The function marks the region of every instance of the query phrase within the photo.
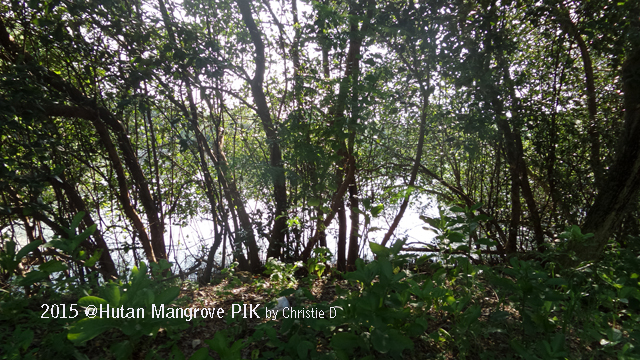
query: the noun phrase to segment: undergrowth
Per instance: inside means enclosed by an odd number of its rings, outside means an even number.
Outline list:
[[[613,241],[600,261],[563,268],[561,259],[570,257],[561,244],[549,248],[534,260],[524,260],[514,256],[499,265],[487,266],[482,251],[492,245],[489,240],[470,242],[478,223],[486,219],[472,215],[475,209],[452,208],[456,216],[425,220],[439,233],[440,256],[436,258],[399,253],[403,243],[399,241],[389,248],[369,243],[376,259],[367,263],[359,259],[353,272],[327,276],[325,263],[332,255],[325,249],[315,250],[315,257],[306,263],[286,264],[273,260],[268,261],[268,278],[256,278],[250,288],[275,301],[260,308],[260,315],[269,310],[289,311],[289,319],[282,312],[274,319],[250,323],[242,316],[231,317],[229,308],[223,315],[226,326],[201,343],[195,344],[187,356],[181,335],[188,326],[202,326],[202,320],[186,321],[178,316],[157,318],[152,314],[159,309],[175,314],[202,304],[180,296],[180,288],[165,279],[170,265],[166,263],[148,268],[143,262],[120,280],[102,284],[82,282],[65,272],[64,264],[55,262],[22,276],[13,273],[22,257],[35,249],[35,245],[15,251],[15,245],[4,247],[0,256],[3,273],[8,280],[0,299],[0,353],[2,359],[93,358],[100,357],[120,359],[140,358],[209,359],[368,359],[391,358],[424,359],[640,359],[640,262],[637,249],[620,249]],[[91,306],[113,309],[143,309],[139,316],[114,318],[88,317]],[[95,255],[78,253],[73,245],[87,233],[76,235],[72,227],[69,239],[58,239],[57,248],[90,263]],[[308,290],[317,280],[335,287],[336,300],[320,301]],[[577,241],[586,238],[577,227],[572,227],[559,238]],[[289,309],[277,309],[275,299],[286,295],[295,305]],[[236,288],[242,285],[229,270],[226,283]],[[295,278],[295,269],[307,266],[307,277]],[[248,309],[236,299],[233,309]],[[219,295],[234,299],[232,290]]]

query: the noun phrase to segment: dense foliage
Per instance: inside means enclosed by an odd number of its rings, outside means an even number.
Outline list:
[[[154,264],[151,279],[144,262],[127,278],[92,289],[82,285],[83,290],[98,294],[85,296],[76,301],[49,290],[47,303],[41,305],[42,297],[36,296],[27,299],[6,297],[2,303],[1,320],[10,326],[0,328],[5,358],[93,358],[107,355],[116,359],[143,358],[210,359],[213,353],[222,359],[307,359],[398,358],[424,359],[477,358],[571,359],[594,358],[636,359],[640,357],[637,344],[640,339],[640,259],[612,245],[599,262],[576,268],[562,266],[559,260],[567,252],[562,246],[547,253],[543,262],[511,258],[509,264],[495,266],[475,265],[464,257],[447,256],[436,263],[424,256],[399,255],[404,242],[398,241],[389,249],[372,242],[370,246],[377,259],[367,263],[358,258],[355,271],[343,274],[347,282],[321,276],[316,264],[328,254],[322,250],[304,267],[310,275],[300,278],[294,276],[295,269],[303,264],[285,265],[273,260],[267,264],[270,279],[255,278],[249,287],[243,286],[234,269],[226,270],[226,286],[217,288],[217,304],[205,304],[196,297],[190,298],[188,288],[183,289],[183,297],[176,300],[181,291],[161,274],[166,267]],[[478,224],[470,211],[445,220],[442,237],[461,247],[470,238],[469,229]],[[263,315],[265,309],[234,295],[239,290],[273,298],[279,295],[290,295],[294,308],[279,309],[279,316]],[[195,329],[190,335],[202,338],[205,322],[226,322],[226,329],[216,331],[212,338],[192,343],[193,338],[179,335],[189,328]],[[335,300],[323,301],[311,293],[319,277],[326,287],[335,286]],[[125,309],[108,317],[92,317],[86,311],[91,305]],[[586,236],[576,227],[562,234],[562,238],[584,241]],[[235,315],[215,309],[229,297],[237,311]],[[126,317],[127,309],[144,309],[146,316]],[[207,315],[191,316],[194,307],[213,310]],[[161,318],[153,315],[159,308],[177,314]],[[257,319],[245,311],[247,306],[258,308]],[[273,303],[259,305],[276,310]],[[291,311],[309,314],[293,316]]]
[[[467,1],[237,1],[3,0],[0,4],[0,302],[2,352],[7,358],[103,356],[85,351],[87,341],[119,359],[134,356],[192,356],[180,342],[184,322],[147,321],[129,322],[59,316],[45,320],[52,330],[37,331],[43,302],[80,315],[91,305],[138,308],[188,306],[190,300],[180,295],[179,280],[196,273],[200,284],[210,284],[221,271],[233,287],[265,272],[251,290],[275,299],[282,291],[306,306],[343,308],[338,318],[231,325],[212,336],[192,358],[207,358],[209,348],[223,358],[289,358],[422,357],[407,350],[424,349],[424,357],[496,357],[505,352],[526,358],[638,357],[639,246],[640,136],[640,3],[631,0]],[[423,240],[401,233],[408,213],[419,214],[425,225]],[[329,280],[337,284],[335,300],[319,299],[304,289]],[[194,244],[179,230],[195,223],[199,241],[185,256],[184,243]],[[153,340],[159,333],[167,340],[160,346]],[[369,249],[376,259],[365,263]]]

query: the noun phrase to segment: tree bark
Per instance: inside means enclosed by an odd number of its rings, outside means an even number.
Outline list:
[[[339,271],[346,271],[346,263],[347,257],[346,253],[347,235],[347,221],[345,205],[344,199],[338,199],[338,207],[337,211],[338,219],[338,228],[337,251],[337,261],[336,266]]]
[[[271,175],[273,184],[275,205],[274,222],[271,233],[267,257],[281,258],[287,227],[287,213],[288,209],[285,174],[279,142],[280,140],[273,122],[263,88],[265,65],[265,47],[259,30],[252,16],[250,2],[246,0],[238,0],[236,1],[255,48],[255,73],[250,82],[251,89],[258,116],[261,120],[267,139],[270,152]]]
[[[577,257],[582,261],[596,260],[600,257],[613,232],[617,229],[633,204],[638,198],[640,187],[640,127],[640,44],[635,44],[622,68],[625,115],[624,129],[619,140],[615,161],[607,173],[606,181],[587,213],[583,226],[583,233],[594,233],[594,237],[582,242],[574,241],[569,244],[569,249],[575,251]]]
[[[349,186],[349,192],[350,216],[350,230],[346,271],[355,271],[355,264],[358,257],[359,243],[359,231],[360,227],[359,218],[360,211],[359,206],[358,188],[354,176]]]
[[[215,254],[221,243],[223,238],[222,233],[218,230],[216,225],[214,225],[214,242],[210,248],[208,256],[207,261],[203,274],[202,278],[200,280],[200,284],[208,284],[211,280],[211,276],[214,262],[215,258]],[[223,255],[222,253],[223,259],[225,255],[223,249]]]

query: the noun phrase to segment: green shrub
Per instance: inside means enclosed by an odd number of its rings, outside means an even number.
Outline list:
[[[135,346],[143,336],[155,336],[160,328],[179,330],[187,325],[185,319],[175,318],[155,317],[154,310],[167,309],[180,293],[180,287],[163,287],[161,283],[152,280],[147,274],[147,268],[144,262],[140,262],[140,268],[133,267],[130,283],[108,283],[100,288],[100,296],[85,296],[78,301],[79,305],[85,308],[85,316],[92,307],[99,311],[97,316],[83,318],[75,323],[69,330],[68,339],[77,345],[82,345],[99,335],[113,329],[117,329],[126,336],[126,340],[112,345],[111,350],[119,359],[129,358],[132,354]],[[109,311],[105,317],[101,315],[104,310]],[[114,318],[114,314],[118,316]]]

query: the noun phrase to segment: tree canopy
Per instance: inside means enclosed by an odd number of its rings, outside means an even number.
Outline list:
[[[273,264],[315,261],[329,244],[335,243],[335,267],[341,274],[364,269],[362,259],[369,243],[380,264],[392,253],[427,253],[480,265],[503,264],[529,273],[517,259],[536,259],[545,265],[548,252],[562,250],[561,266],[598,262],[612,245],[637,258],[640,232],[640,2],[628,0],[467,1],[284,0],[280,1],[218,0],[77,0],[2,0],[0,4],[0,251],[2,287],[17,275],[27,292],[55,272],[72,270],[83,281],[90,276],[104,283],[122,276],[144,260],[167,271],[177,243],[186,241],[170,229],[198,218],[212,233],[191,263],[201,267],[199,280],[209,283],[213,273],[231,265],[256,274]],[[420,213],[426,230],[438,234],[434,241],[408,240],[400,233],[408,211]],[[440,218],[424,211],[438,207]],[[379,277],[393,284],[391,274]]]
[[[179,3],[147,1],[3,2],[0,29],[2,80],[2,225],[5,236],[16,237],[16,227],[24,229],[30,241],[43,237],[47,228],[59,234],[77,212],[85,212],[81,227],[98,226],[84,248],[103,250],[98,268],[103,274],[117,274],[111,250],[117,237],[131,249],[141,248],[149,262],[167,258],[167,226],[195,216],[207,216],[215,233],[209,252],[215,253],[228,244],[242,268],[258,270],[266,257],[285,259],[308,258],[315,244],[326,245],[326,228],[337,224],[337,268],[353,267],[364,238],[389,244],[413,199],[429,197],[442,206],[483,204],[479,211],[489,219],[478,230],[477,239],[488,238],[494,245],[482,248],[492,262],[517,253],[542,252],[567,225],[580,225],[597,235],[589,244],[574,245],[581,259],[596,258],[612,235],[623,242],[637,232],[638,151],[636,147],[638,47],[638,5],[634,2],[465,2],[307,2],[189,1]],[[370,226],[375,215],[387,220],[384,228]],[[437,251],[423,242],[412,248]]]

